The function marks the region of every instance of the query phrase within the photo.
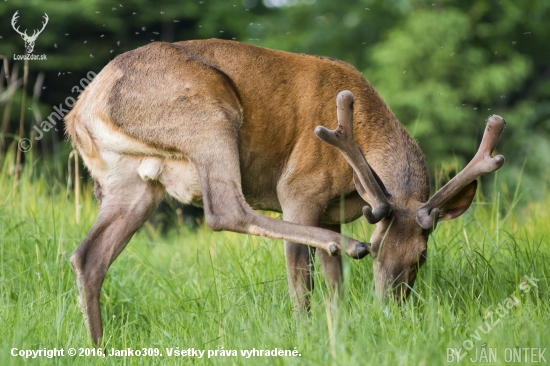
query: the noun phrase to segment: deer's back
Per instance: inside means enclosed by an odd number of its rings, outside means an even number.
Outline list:
[[[330,59],[266,49],[237,42],[217,40],[205,40],[174,43],[153,43],[118,56],[103,70],[84,93],[73,111],[73,115],[99,115],[116,130],[157,151],[188,154],[188,149],[216,148],[213,146],[197,146],[197,136],[203,136],[205,142],[222,128],[232,130],[239,145],[243,192],[254,208],[278,210],[277,187],[281,179],[294,180],[297,186],[313,179],[331,198],[354,191],[351,168],[334,148],[323,143],[314,136],[313,130],[319,124],[333,129],[336,125],[335,98],[339,91],[347,89],[356,95],[354,118],[356,122],[356,139],[374,168],[384,181],[388,164],[379,154],[385,150],[395,150],[395,140],[405,139],[404,143],[418,148],[366,80],[350,65]],[[217,118],[205,121],[206,114],[226,117],[233,122],[223,126],[216,122]],[[72,119],[68,117],[68,133]]]

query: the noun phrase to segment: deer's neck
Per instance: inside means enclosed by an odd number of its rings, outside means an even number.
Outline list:
[[[358,98],[356,118],[358,125],[355,129],[357,142],[362,149],[369,163],[380,179],[389,193],[394,197],[404,196],[424,203],[429,197],[429,177],[423,153],[416,142],[399,122],[375,91],[369,85],[369,89]]]

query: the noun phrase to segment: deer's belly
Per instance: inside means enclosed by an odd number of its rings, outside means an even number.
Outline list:
[[[322,222],[328,224],[337,224],[342,222],[347,223],[351,222],[359,218],[362,214],[362,208],[367,204],[359,195],[356,191],[344,197],[343,206],[339,198],[329,202],[322,218]]]

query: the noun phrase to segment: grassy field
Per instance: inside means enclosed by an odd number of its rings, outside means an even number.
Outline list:
[[[26,169],[17,187],[13,189],[13,179],[6,164],[0,178],[0,290],[0,365],[39,364],[122,364],[162,364],[377,365],[440,365],[464,355],[460,364],[467,364],[484,354],[495,364],[505,364],[521,348],[550,347],[550,303],[549,299],[550,257],[548,229],[550,225],[550,194],[541,202],[534,202],[525,207],[515,205],[522,190],[496,181],[491,198],[478,195],[472,208],[460,219],[441,224],[430,238],[427,264],[421,270],[411,297],[402,308],[389,307],[384,311],[374,294],[370,256],[361,261],[345,260],[345,299],[339,308],[331,311],[322,277],[317,271],[311,316],[295,319],[289,302],[282,242],[231,233],[213,233],[204,226],[195,231],[173,230],[163,237],[151,227],[141,229],[110,269],[101,294],[107,349],[158,349],[162,356],[109,357],[79,356],[80,348],[93,348],[76,301],[77,291],[74,275],[68,260],[95,220],[97,208],[88,185],[83,188],[80,223],[76,225],[73,193],[68,191],[64,183],[50,180],[47,173],[37,177],[31,169]],[[13,350],[65,349],[65,357],[28,359],[10,356]],[[344,233],[368,241],[371,230],[363,219],[345,227]],[[241,350],[295,350],[300,356],[241,356]],[[189,350],[206,350],[203,357],[168,356],[167,349]],[[520,365],[534,361],[529,349],[527,362],[522,350]],[[73,347],[78,356],[67,356],[67,350]],[[449,347],[463,349],[450,354]],[[219,354],[208,358],[208,350]],[[550,361],[550,351],[542,355]]]

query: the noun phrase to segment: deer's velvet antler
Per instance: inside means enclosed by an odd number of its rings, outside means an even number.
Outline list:
[[[353,94],[349,91],[345,90],[340,92],[337,97],[337,108],[338,128],[335,130],[330,130],[322,126],[316,127],[315,134],[322,140],[338,148],[344,157],[354,170],[354,181],[358,191],[365,201],[369,203],[372,207],[366,206],[362,209],[365,217],[370,224],[375,224],[388,215],[391,211],[391,207],[381,188],[378,184],[367,161],[362,152],[356,143],[353,134],[353,105],[354,99]]]
[[[500,135],[506,124],[504,119],[497,115],[493,115],[488,118],[485,131],[479,148],[476,154],[466,167],[428,200],[418,211],[416,216],[416,220],[421,227],[425,229],[430,229],[436,224],[440,209],[445,203],[453,198],[456,194],[482,175],[499,169],[504,163],[504,156],[500,155],[493,157],[491,155],[498,141]]]

